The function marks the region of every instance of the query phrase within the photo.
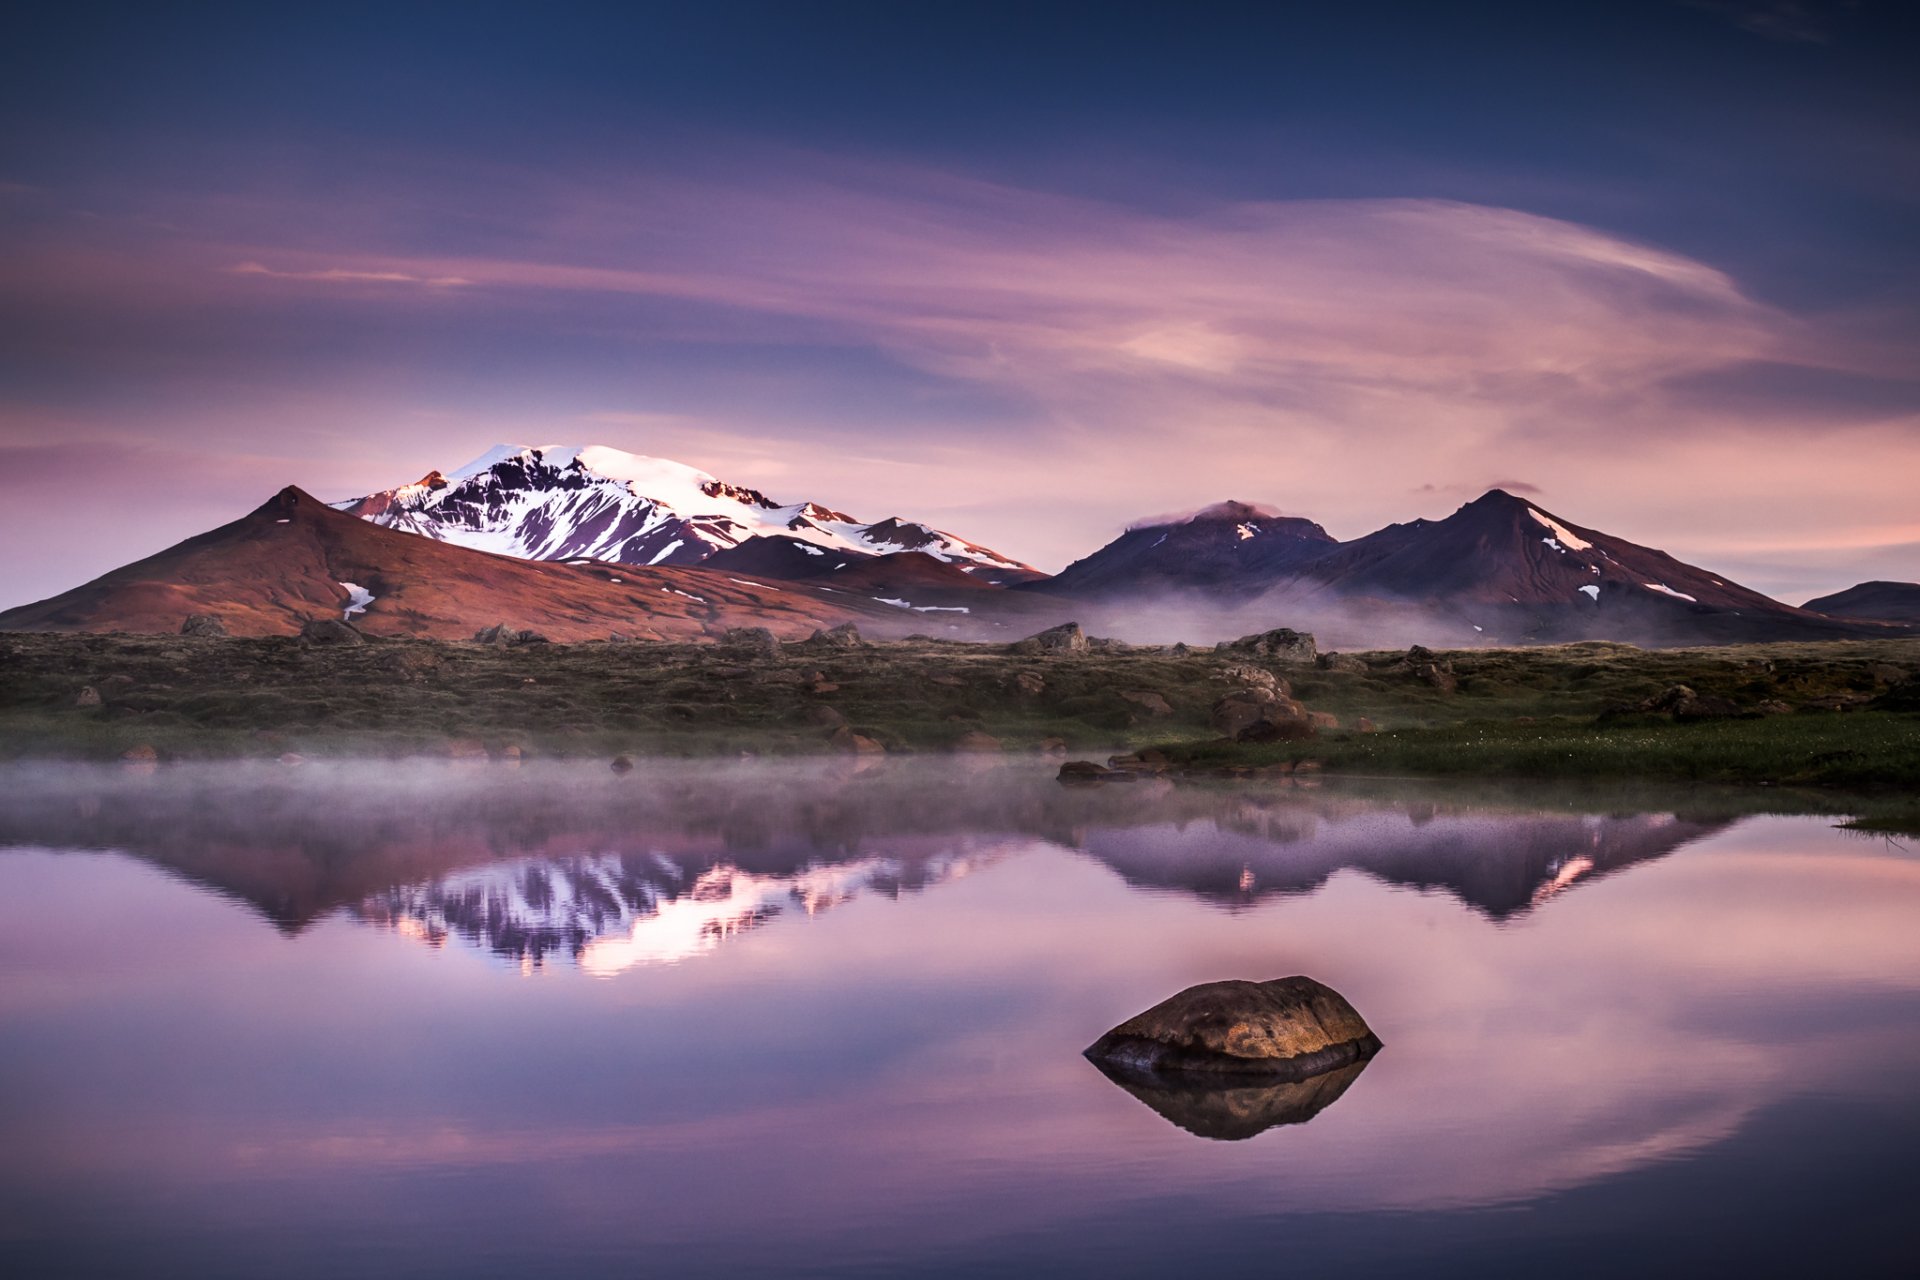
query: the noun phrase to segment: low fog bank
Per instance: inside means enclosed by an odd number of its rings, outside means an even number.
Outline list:
[[[1499,638],[1448,612],[1409,603],[1374,600],[1285,601],[1262,597],[1234,601],[1186,593],[1168,593],[1156,596],[1095,603],[1081,602],[1065,609],[1091,633],[1136,644],[1212,644],[1282,627],[1313,634],[1321,651],[1401,650],[1417,644],[1433,648],[1462,648],[1500,643]]]

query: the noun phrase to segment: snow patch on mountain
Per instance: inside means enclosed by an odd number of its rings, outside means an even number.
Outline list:
[[[966,567],[1033,573],[1031,567],[949,533],[895,517],[869,524],[815,503],[782,504],[749,487],[727,483],[695,467],[602,446],[525,446],[500,444],[451,473],[432,472],[415,483],[333,505],[381,525],[488,552],[535,560],[583,560],[655,565],[699,563],[716,552],[758,537],[783,537],[804,542],[812,555],[833,551],[869,555],[911,550]]]
[[[1558,544],[1555,549],[1564,550],[1582,551],[1592,549],[1593,544],[1580,538],[1563,525],[1535,509],[1529,506],[1528,513],[1536,521],[1551,532],[1552,537],[1545,540],[1551,545]]]

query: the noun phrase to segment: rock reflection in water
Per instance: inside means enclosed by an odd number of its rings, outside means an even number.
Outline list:
[[[1249,1083],[1244,1076],[1229,1084],[1194,1073],[1159,1073],[1131,1069],[1119,1064],[1095,1061],[1095,1065],[1107,1078],[1174,1125],[1200,1137],[1220,1141],[1244,1141],[1275,1127],[1304,1124],[1338,1100],[1368,1066],[1371,1056],[1302,1080]]]

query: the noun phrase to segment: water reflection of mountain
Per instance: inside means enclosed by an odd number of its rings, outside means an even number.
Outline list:
[[[1729,825],[1659,814],[1607,815],[1446,812],[1419,805],[1330,813],[1309,808],[1242,816],[1245,828],[1166,823],[1088,831],[1084,849],[1138,887],[1175,889],[1230,903],[1318,890],[1334,872],[1351,868],[1393,885],[1447,892],[1498,920],[1523,912],[1577,884],[1667,853]]]
[[[867,857],[844,863],[811,864],[785,875],[754,873],[723,862],[692,874],[664,853],[533,859],[467,870],[428,883],[389,888],[349,908],[357,918],[439,945],[452,935],[532,969],[555,955],[571,958],[592,974],[607,975],[638,965],[675,962],[711,951],[725,940],[764,924],[790,910],[811,916],[870,892],[897,897],[965,874],[993,856]]]
[[[949,879],[991,852],[1034,839],[1085,852],[1137,886],[1185,892],[1225,905],[1314,890],[1336,871],[1354,868],[1388,883],[1444,892],[1501,919],[1598,875],[1661,855],[1731,822],[1728,816],[1609,812],[1590,800],[1496,796],[1409,785],[1363,794],[1353,789],[1143,784],[1091,790],[1064,789],[1033,765],[963,771],[951,761],[902,761],[859,772],[819,762],[784,765],[652,765],[623,778],[583,764],[502,768],[440,764],[277,767],[273,765],[175,766],[147,776],[96,767],[13,767],[0,782],[0,845],[122,850],[246,903],[290,933],[341,910],[433,941],[453,936],[526,962],[572,954],[588,965],[692,954],[787,911],[809,911],[849,895],[907,892]]]

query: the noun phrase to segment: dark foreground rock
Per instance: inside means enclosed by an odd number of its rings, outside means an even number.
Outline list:
[[[1090,648],[1089,639],[1077,622],[1067,622],[1032,635],[1010,646],[1011,652],[1018,654],[1086,654]]]
[[[1196,1073],[1156,1073],[1098,1061],[1094,1064],[1115,1084],[1178,1127],[1203,1138],[1222,1141],[1246,1140],[1274,1127],[1306,1123],[1337,1100],[1368,1066],[1367,1058],[1301,1080],[1279,1082],[1237,1076],[1223,1084],[1218,1077]]]
[[[1185,990],[1113,1028],[1085,1050],[1086,1057],[1106,1067],[1137,1074],[1213,1077],[1263,1076],[1273,1081],[1298,1081],[1372,1057],[1382,1043],[1341,994],[1309,977],[1295,976],[1264,982],[1233,980],[1202,984]]]
[[[1279,628],[1245,636],[1233,641],[1223,642],[1216,646],[1216,652],[1243,654],[1273,661],[1295,663],[1313,663],[1317,653],[1316,639],[1312,634],[1299,632],[1289,628]]]
[[[309,619],[303,623],[299,636],[302,642],[313,645],[360,645],[365,643],[365,637],[355,628],[339,619]]]

